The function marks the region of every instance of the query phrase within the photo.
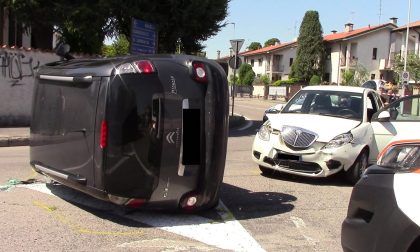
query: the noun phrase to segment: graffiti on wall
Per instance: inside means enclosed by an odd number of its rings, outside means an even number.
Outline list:
[[[13,126],[25,126],[29,125],[31,117],[31,106],[33,87],[37,71],[42,65],[59,60],[61,59],[52,52],[48,52],[39,50],[33,50],[14,48],[2,47],[0,50],[0,127]]]
[[[11,84],[11,86],[19,85],[23,85],[24,83],[20,81],[25,77],[34,77],[34,74],[37,68],[38,69],[40,65],[40,61],[33,58],[32,55],[27,55],[20,51],[16,51],[16,52],[4,50],[0,50],[0,73],[2,77],[8,80]]]

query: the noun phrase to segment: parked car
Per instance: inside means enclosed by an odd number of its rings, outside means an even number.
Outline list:
[[[374,80],[369,80],[365,82],[361,85],[361,87],[368,88],[372,89],[376,91],[380,91],[380,89],[385,87],[386,83],[385,81],[378,79]]]
[[[348,208],[347,216],[342,224],[341,243],[344,251],[365,251],[378,252],[407,251],[411,252],[420,251],[420,200],[418,196],[420,189],[420,136],[419,131],[412,131],[405,137],[399,137],[393,140],[379,155],[377,164],[369,167],[365,172],[363,176],[353,189]]]
[[[30,163],[37,172],[50,176],[53,180],[101,199],[125,206],[158,209],[196,211],[213,207],[218,203],[219,189],[223,179],[228,133],[228,87],[225,72],[216,62],[204,58],[184,55],[139,55],[104,59],[74,59],[48,64],[40,68],[35,79],[32,120],[30,130]]]
[[[378,93],[371,89],[356,87],[334,86],[309,86],[302,89],[286,104],[281,113],[277,114],[268,114],[268,119],[261,127],[254,139],[252,150],[252,158],[259,166],[263,174],[269,174],[275,171],[310,177],[326,177],[344,170],[347,177],[352,183],[356,183],[368,165],[376,162],[376,158],[380,150],[388,144],[392,137],[406,131],[411,131],[420,128],[419,105],[419,95],[404,98],[397,101],[384,108]],[[303,99],[302,105],[295,103]]]

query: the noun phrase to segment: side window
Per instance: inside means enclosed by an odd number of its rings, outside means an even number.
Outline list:
[[[420,97],[415,97],[407,99],[402,99],[401,101],[396,103],[389,107],[389,111],[391,116],[391,121],[415,121],[420,122]]]

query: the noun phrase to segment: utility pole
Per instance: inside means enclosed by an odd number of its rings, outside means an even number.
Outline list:
[[[406,33],[405,49],[404,54],[404,71],[406,71],[407,63],[408,48],[409,30],[410,19],[411,7],[411,0],[408,0],[408,17]]]
[[[242,46],[244,42],[244,39],[236,39],[234,40],[230,40],[231,45],[233,49],[234,55],[229,62],[230,67],[233,69],[234,73],[233,81],[232,86],[232,117],[234,114],[234,99],[235,95],[236,75],[236,69],[238,69],[241,64],[241,62],[239,58],[239,51]]]

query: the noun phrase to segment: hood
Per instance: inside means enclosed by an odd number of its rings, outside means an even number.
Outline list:
[[[315,115],[307,114],[293,114],[282,113],[278,114],[269,114],[267,115],[271,124],[272,128],[279,130],[285,125],[299,127],[311,131],[319,135],[317,141],[322,142],[328,142],[338,135],[348,132],[354,128],[361,123],[360,121],[328,116]]]

